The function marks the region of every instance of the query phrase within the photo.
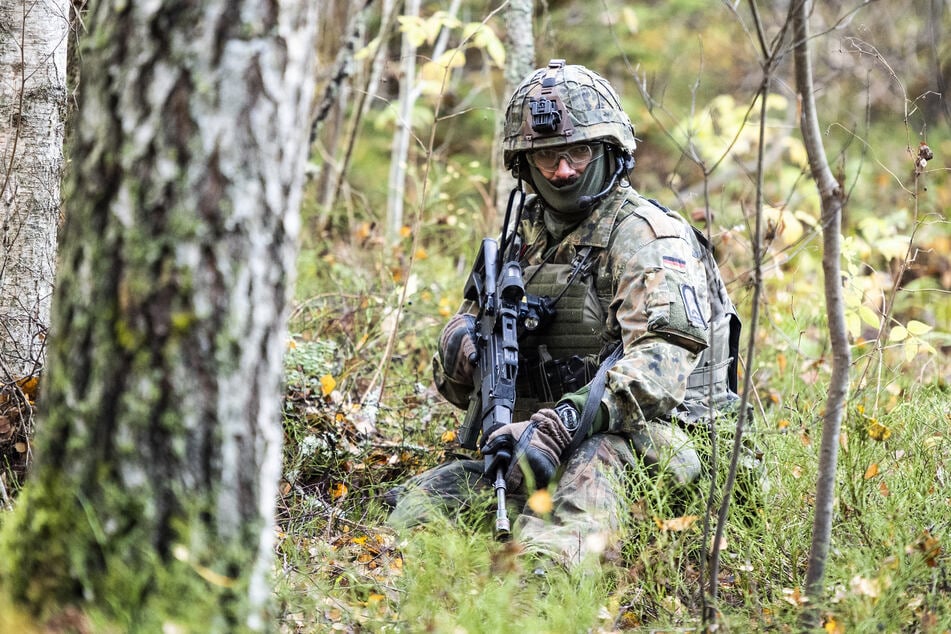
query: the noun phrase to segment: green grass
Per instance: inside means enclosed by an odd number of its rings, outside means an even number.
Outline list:
[[[516,544],[500,544],[478,529],[442,522],[400,535],[387,529],[381,495],[387,488],[440,462],[457,449],[451,433],[459,424],[459,413],[434,394],[428,369],[442,320],[440,295],[452,283],[430,281],[402,325],[379,405],[364,402],[372,386],[378,386],[386,333],[379,329],[394,291],[345,300],[343,309],[314,302],[295,322],[298,346],[288,357],[289,396],[285,410],[287,445],[276,590],[282,631],[465,632],[547,632],[700,631],[709,572],[704,539],[707,483],[695,499],[675,504],[653,489],[632,490],[622,558],[601,568],[570,573],[556,568],[539,578]],[[826,632],[951,632],[951,576],[947,546],[951,509],[948,468],[951,391],[938,372],[919,382],[900,370],[947,364],[941,357],[907,364],[885,357],[875,382],[852,393],[840,439],[832,545],[818,607]],[[821,342],[813,345],[800,334],[822,332],[821,308],[803,301],[794,311],[777,308],[761,331],[754,376],[756,417],[748,438],[762,451],[769,490],[752,516],[737,502],[724,531],[716,600],[707,591],[705,602],[716,606],[722,631],[796,631],[805,605],[802,595],[811,538],[822,417],[829,367]],[[727,432],[718,443],[718,480],[722,483],[732,446]],[[324,395],[319,378],[327,373],[337,380],[333,391]],[[692,522],[664,522],[696,516]]]

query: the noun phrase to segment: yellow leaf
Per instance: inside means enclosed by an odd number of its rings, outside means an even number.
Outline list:
[[[428,253],[423,247],[419,247],[415,252],[415,256],[414,256],[416,260],[424,260],[428,258]]]
[[[446,430],[441,436],[441,441],[446,444],[451,443],[455,441],[457,437],[455,430]]]
[[[372,231],[372,227],[371,223],[365,221],[358,225],[354,232],[355,237],[358,242],[362,242],[366,240],[370,237]]]
[[[323,375],[320,379],[321,388],[323,397],[329,395],[335,388],[337,384],[335,379],[331,375],[327,374],[328,375]]]
[[[541,515],[545,515],[551,512],[553,508],[553,502],[550,492],[546,489],[540,489],[531,494],[527,502],[530,509],[535,513]]]
[[[862,304],[858,309],[859,316],[861,317],[861,320],[871,327],[878,329],[880,326],[880,322],[878,314],[871,308]]]
[[[438,303],[438,312],[440,316],[444,317],[448,317],[452,315],[453,311],[450,305],[450,300],[445,297],[441,297]]]
[[[405,225],[400,228],[399,234],[400,232],[400,237],[405,239],[406,238],[410,237],[412,235],[412,231],[410,227]]]
[[[902,341],[906,339],[908,335],[907,329],[904,326],[898,325],[893,328],[889,334],[888,340],[891,342],[898,342]]]
[[[907,330],[913,335],[918,336],[928,333],[932,330],[932,326],[916,320],[910,320],[906,326]]]
[[[920,347],[916,340],[908,340],[903,344],[904,355],[906,362],[911,362],[918,353]]]
[[[881,424],[874,418],[869,418],[869,421],[867,429],[868,436],[872,439],[878,441],[883,441],[888,439],[891,435],[891,430],[886,426]]]
[[[790,425],[790,421],[787,419],[782,419],[778,421],[777,425],[778,429],[783,430],[787,429]]]
[[[639,22],[638,17],[635,11],[632,7],[623,7],[621,11],[621,19],[625,26],[631,34],[636,34],[639,30]]]
[[[39,383],[39,378],[35,376],[25,378],[17,380],[17,384],[22,391],[28,398],[30,401],[34,401]]]
[[[849,310],[844,315],[848,333],[854,338],[858,338],[861,334],[861,320],[859,314],[856,312]]]
[[[864,479],[868,480],[878,475],[879,471],[879,467],[878,463],[873,463],[869,465],[864,474]]]
[[[346,485],[342,482],[336,484],[332,486],[330,491],[332,499],[336,500],[343,497],[348,493],[348,489]]]
[[[660,530],[677,532],[686,530],[695,523],[700,516],[690,515],[680,517],[662,520],[655,518],[655,522]]]

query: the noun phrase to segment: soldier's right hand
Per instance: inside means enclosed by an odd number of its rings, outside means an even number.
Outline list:
[[[452,317],[443,330],[439,344],[439,350],[442,361],[442,366],[447,377],[458,383],[466,385],[472,385],[477,352],[475,341],[475,317],[465,313],[458,313]]]
[[[505,424],[490,432],[480,451],[487,457],[486,470],[489,477],[494,479],[494,471],[500,466],[506,467],[505,478],[507,487],[512,490],[518,489],[524,481],[526,474],[523,470],[531,472],[535,488],[544,488],[554,478],[562,454],[571,441],[571,436],[555,410],[546,408],[538,411],[527,421]]]

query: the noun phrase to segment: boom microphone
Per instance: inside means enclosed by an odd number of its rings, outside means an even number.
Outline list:
[[[586,211],[608,194],[613,188],[625,167],[625,161],[619,156],[615,158],[616,162],[616,168],[605,188],[600,192],[592,196],[586,195],[579,197],[577,204],[580,210]]]

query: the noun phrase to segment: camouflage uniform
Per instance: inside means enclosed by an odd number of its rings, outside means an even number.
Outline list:
[[[543,519],[524,506],[528,490],[509,491],[509,502],[516,516],[513,534],[526,547],[569,565],[617,548],[625,497],[624,481],[631,473],[650,474],[654,485],[684,490],[697,482],[704,468],[693,437],[706,435],[707,404],[727,410],[737,399],[729,370],[735,368],[738,321],[702,239],[684,219],[639,194],[623,179],[566,235],[557,240],[545,220],[551,209],[540,195],[529,199],[518,229],[520,257],[528,294],[557,297],[554,319],[543,328],[521,337],[515,420],[527,419],[535,410],[567,401],[583,410],[591,380],[601,363],[620,344],[624,353],[610,369],[592,431],[571,456],[562,456],[563,470],[553,489],[554,511]],[[422,473],[388,494],[395,507],[388,522],[402,528],[426,521],[436,512],[458,513],[482,503],[493,491],[482,460],[456,460]],[[436,358],[434,376],[439,391],[452,403],[466,409],[473,386],[459,381],[440,363],[442,356]],[[633,136],[615,122],[609,148],[633,145]],[[583,137],[584,122],[569,106],[574,138]],[[513,99],[537,89],[544,74],[539,71]],[[582,110],[595,127],[605,120],[594,116],[588,104]],[[594,80],[599,95],[617,97]],[[461,311],[476,315],[477,308],[465,302]],[[518,153],[506,154],[506,164],[512,167]],[[513,125],[513,134],[524,134],[524,126]],[[576,76],[586,80],[592,74],[586,71]],[[545,139],[533,143],[553,145]]]
[[[552,244],[541,217],[544,203],[536,197],[529,203],[520,233],[525,242],[522,261],[527,293],[546,294],[570,275],[571,266],[581,250],[590,249],[591,265],[585,278],[577,280],[556,306],[557,316],[543,334],[524,338],[519,349],[524,352],[526,380],[520,383],[517,418],[566,398],[584,401],[585,383],[612,342],[622,341],[625,353],[609,372],[596,432],[570,457],[553,495],[555,507],[550,519],[543,520],[520,508],[514,527],[516,536],[529,547],[571,563],[613,541],[611,537],[619,527],[619,505],[624,498],[618,473],[632,463],[656,465],[660,484],[679,488],[697,481],[703,467],[690,435],[670,420],[684,401],[688,381],[707,343],[708,293],[703,251],[687,222],[645,199],[628,186],[620,186],[584,222],[558,243]],[[400,501],[389,521],[394,525],[410,525],[426,519],[432,499],[456,511],[480,492],[491,492],[491,485],[482,475],[482,460],[462,460],[446,464],[412,479],[405,491],[416,491]],[[550,358],[581,351],[588,362],[574,392],[563,391],[549,372],[530,370],[546,356]],[[473,386],[456,384],[437,363],[436,382],[444,397],[461,407],[466,407]],[[721,406],[736,398],[726,386],[719,386]],[[682,315],[671,320],[671,307]],[[668,329],[671,321],[687,323]],[[690,327],[690,314],[700,322]],[[680,416],[688,426],[696,421]]]

